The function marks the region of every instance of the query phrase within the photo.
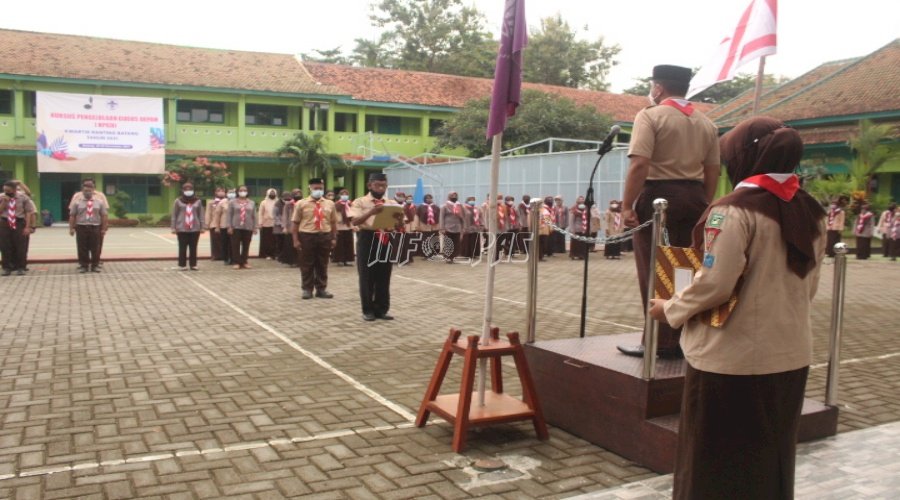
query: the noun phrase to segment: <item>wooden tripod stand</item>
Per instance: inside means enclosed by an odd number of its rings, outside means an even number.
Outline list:
[[[531,419],[539,440],[546,440],[549,436],[523,350],[516,331],[507,334],[508,341],[499,339],[499,329],[495,327],[490,332],[491,344],[479,347],[479,336],[468,336],[465,340],[460,339],[461,331],[452,328],[442,350],[416,419],[416,425],[423,428],[432,412],[450,422],[454,427],[452,450],[460,453],[465,447],[469,427]],[[503,393],[501,361],[502,356],[513,356],[522,387],[523,401]],[[481,358],[490,358],[491,390],[485,392],[485,405],[472,404],[474,383],[477,369],[477,361]],[[453,354],[463,355],[464,359],[463,372],[459,394],[438,395],[452,358]]]

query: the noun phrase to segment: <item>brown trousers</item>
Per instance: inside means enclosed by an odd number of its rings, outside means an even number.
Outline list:
[[[325,291],[327,287],[328,275],[328,263],[332,248],[330,232],[310,233],[298,233],[301,246],[299,260],[303,291]]]
[[[76,241],[78,258],[80,267],[87,268],[87,267],[96,268],[100,262],[100,253],[101,233],[99,225],[83,225],[76,225]]]
[[[835,230],[827,230],[826,235],[826,246],[825,250],[826,256],[831,257],[835,257],[834,247],[837,243],[841,242],[841,231]]]
[[[444,235],[452,245],[451,248],[442,250],[444,257],[451,261],[462,254],[462,240],[461,233],[456,233],[446,232]],[[444,243],[446,246],[446,239]]]
[[[272,258],[276,257],[275,248],[276,247],[275,236],[273,227],[260,227],[260,235],[259,258]]]
[[[9,271],[24,270],[27,264],[27,254],[29,235],[24,234],[25,218],[16,218],[16,230],[10,229],[8,219],[0,219],[0,255],[2,255],[2,268]]]
[[[809,367],[774,374],[741,376],[703,372],[686,364],[686,368],[674,474],[673,499],[678,500],[712,499],[793,499],[797,434]]]
[[[671,246],[682,247],[690,247],[692,242],[692,230],[707,207],[704,185],[698,181],[689,181],[673,180],[671,181],[646,181],[644,187],[635,204],[636,214],[641,223],[653,218],[653,201],[659,197],[668,200],[668,207],[666,211],[666,228]],[[649,278],[651,241],[652,234],[650,226],[636,233],[633,238],[635,259],[643,305],[646,311],[647,299],[647,286]],[[662,322],[659,326],[658,349],[675,349],[679,344],[681,329],[673,328]]]
[[[250,247],[253,235],[253,230],[233,229],[233,235],[230,235],[231,247],[231,253],[232,263],[236,265],[246,265],[248,262]]]

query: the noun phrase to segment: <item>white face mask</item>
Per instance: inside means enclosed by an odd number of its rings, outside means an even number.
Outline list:
[[[234,199],[236,198],[236,194],[233,192],[228,192],[227,194],[227,198],[230,199]]]
[[[322,190],[312,190],[311,193],[312,198],[317,199],[321,198],[324,194],[324,191]]]
[[[616,209],[620,206],[617,204],[612,204],[610,205],[612,209]]]
[[[238,195],[242,198],[243,198],[247,197],[248,193],[247,191],[239,191]]]
[[[341,201],[349,201],[349,195],[341,195],[340,197]]]
[[[194,191],[192,190],[187,190],[183,192],[183,193],[185,197],[191,197],[194,195]]]
[[[584,210],[586,207],[586,205],[582,203],[578,205],[579,210]]]

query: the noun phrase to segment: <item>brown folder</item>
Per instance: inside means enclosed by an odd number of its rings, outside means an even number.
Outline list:
[[[700,270],[703,257],[701,252],[693,248],[688,248],[665,246],[658,246],[656,257],[656,274],[655,297],[668,300],[679,290],[689,283],[695,273]],[[702,323],[718,328],[722,327],[737,304],[737,295],[742,281],[740,279],[735,289],[728,301],[709,310],[701,312],[697,316]]]

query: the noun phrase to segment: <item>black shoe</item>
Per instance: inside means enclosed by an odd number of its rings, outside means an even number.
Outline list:
[[[26,274],[25,271],[26,270],[20,269],[16,271],[16,275],[19,276],[24,276]]]
[[[619,351],[628,356],[637,357],[643,357],[645,350],[643,345],[629,346],[618,345],[617,348]]]
[[[316,292],[315,296],[319,298],[322,298],[329,299],[333,298],[333,294],[330,293],[324,290],[320,290]]]
[[[311,299],[313,298],[313,294],[312,291],[308,290],[303,290],[302,295],[302,299],[306,300],[307,299]]]
[[[362,317],[364,321],[370,321],[368,322],[375,321],[376,317],[372,314],[364,313]]]
[[[10,276],[12,273],[12,271],[8,269],[4,269],[2,272],[2,276]]]
[[[91,272],[96,273],[100,273],[101,271],[99,267],[100,266],[96,266],[91,268]]]
[[[86,273],[88,272],[88,268],[86,267],[79,267],[78,271],[80,272],[78,273]]]
[[[683,353],[680,347],[674,347],[676,348],[657,349],[657,356],[663,359],[683,359],[684,357]],[[645,349],[643,345],[631,346],[624,346],[620,345],[616,348],[625,355],[636,357],[643,357],[644,355]]]
[[[381,315],[376,315],[376,318],[384,320],[392,320],[395,318],[394,317],[388,314],[379,314]]]

